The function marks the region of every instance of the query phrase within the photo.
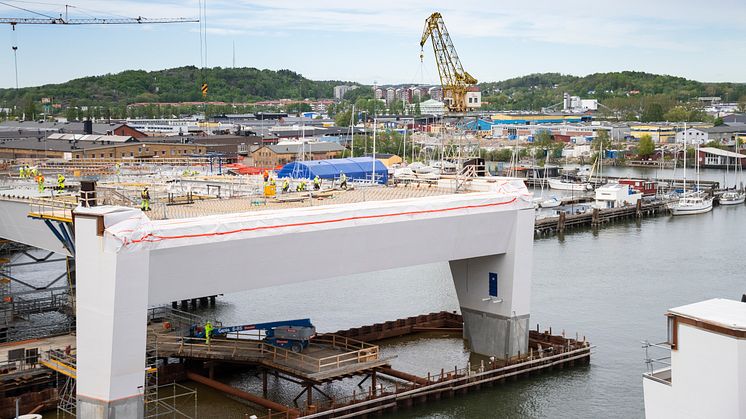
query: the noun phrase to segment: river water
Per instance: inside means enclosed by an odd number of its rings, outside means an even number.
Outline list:
[[[669,308],[715,297],[737,299],[746,292],[740,243],[746,232],[746,207],[716,207],[711,213],[685,217],[660,217],[614,224],[597,231],[588,229],[535,240],[534,255],[531,324],[586,337],[595,345],[590,365],[551,373],[397,413],[394,418],[471,418],[520,417],[639,418],[644,416],[641,374],[646,370],[640,340],[663,341],[666,333],[665,311]],[[202,310],[202,314],[221,320],[225,325],[310,317],[321,333],[440,310],[458,310],[458,304],[447,263],[442,263],[250,291],[220,297],[216,308]],[[393,367],[418,374],[466,365],[471,357],[458,337],[425,337],[395,341],[383,345],[384,354],[399,354],[393,361]],[[252,408],[199,386],[199,417],[243,418]],[[219,377],[224,382],[259,393],[259,379],[250,372],[239,371]],[[290,403],[301,388],[270,379],[271,397]],[[337,396],[351,392],[357,383],[348,381],[321,389]],[[606,175],[640,174],[638,169],[607,168]],[[722,171],[703,171],[702,178],[722,181]],[[246,275],[251,273],[251,264],[268,262],[247,260]],[[408,241],[417,246],[417,237],[391,238]],[[288,258],[301,249],[283,249]],[[334,263],[334,249],[330,249],[327,262]],[[654,169],[647,169],[648,176],[655,176]],[[369,257],[387,257],[380,253]]]

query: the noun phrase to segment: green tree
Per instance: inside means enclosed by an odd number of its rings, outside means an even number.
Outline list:
[[[78,119],[78,112],[77,108],[73,107],[67,107],[65,110],[65,118],[69,121],[77,121]]]
[[[652,138],[649,134],[644,134],[640,139],[638,146],[638,154],[643,158],[648,158],[655,153],[655,145]]]
[[[720,126],[725,125],[724,121],[722,117],[717,117],[714,121],[714,126]]]
[[[691,113],[689,110],[682,106],[675,106],[668,111],[664,115],[664,120],[672,122],[679,122],[690,121],[690,117]]]
[[[612,144],[611,145],[611,140],[609,135],[609,131],[605,130],[598,130],[596,137],[593,141],[593,149],[597,149],[601,147],[606,150],[610,149]]]
[[[656,122],[664,120],[664,113],[663,106],[658,103],[650,103],[644,110],[640,118],[642,122]]]

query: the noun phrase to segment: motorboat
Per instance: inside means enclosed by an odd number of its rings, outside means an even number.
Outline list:
[[[561,200],[556,197],[552,197],[552,198],[539,202],[539,206],[542,208],[554,208],[558,207],[562,205],[562,200]]]
[[[686,193],[677,200],[669,204],[668,207],[673,216],[703,214],[712,211],[713,207],[713,200],[711,197],[707,197],[702,191]]]
[[[743,204],[746,200],[746,193],[742,192],[734,191],[729,191],[722,194],[719,199],[719,205],[736,205]]]
[[[591,184],[586,182],[574,182],[562,179],[553,179],[549,178],[551,179],[547,179],[549,185],[552,189],[569,191],[573,191],[582,192],[592,190]]]

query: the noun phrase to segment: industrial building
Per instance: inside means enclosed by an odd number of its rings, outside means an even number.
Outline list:
[[[338,158],[346,148],[334,142],[294,142],[271,145],[264,145],[251,152],[251,158],[253,166],[270,168],[280,166],[296,160],[320,160]]]
[[[677,129],[676,125],[668,123],[643,123],[639,124],[634,124],[630,126],[630,134],[634,139],[639,141],[644,135],[649,135],[655,143],[669,143],[674,141],[676,137],[676,133]]]

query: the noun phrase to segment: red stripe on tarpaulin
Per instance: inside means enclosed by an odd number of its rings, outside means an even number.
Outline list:
[[[519,198],[514,198],[508,201],[494,203],[453,207],[447,208],[404,212],[361,216],[355,216],[335,219],[284,224],[271,226],[261,226],[245,228],[222,232],[193,234],[170,236],[161,236],[153,234],[148,234],[138,239],[126,242],[125,245],[134,244],[145,242],[156,242],[168,240],[220,236],[246,232],[312,225],[317,225],[360,220],[424,214],[446,212],[458,210],[483,208],[504,205],[513,203]]]

